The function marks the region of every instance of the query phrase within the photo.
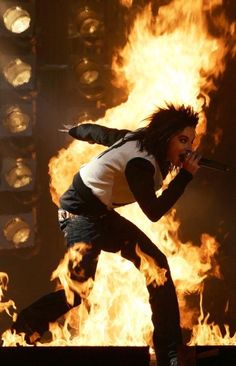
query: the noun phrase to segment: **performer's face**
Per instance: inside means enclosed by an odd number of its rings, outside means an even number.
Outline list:
[[[188,151],[192,151],[192,146],[195,136],[195,129],[192,127],[186,127],[175,135],[171,137],[167,146],[167,160],[173,164],[175,166],[181,166],[182,161],[181,160],[181,156],[185,155]]]

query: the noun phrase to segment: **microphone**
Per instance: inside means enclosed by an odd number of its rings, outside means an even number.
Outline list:
[[[230,171],[230,169],[226,164],[216,161],[208,159],[204,157],[202,157],[199,162],[199,164],[200,166],[212,169],[219,171],[223,171],[226,172]]]
[[[202,157],[199,161],[199,165],[203,167],[213,169],[219,171],[227,172],[231,170],[230,169],[229,166],[223,163]],[[186,153],[181,155],[180,160],[183,162],[186,157],[190,152],[186,152]]]

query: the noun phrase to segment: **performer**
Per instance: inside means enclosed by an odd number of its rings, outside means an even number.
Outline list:
[[[183,193],[186,187],[200,167],[199,163],[200,157],[192,148],[199,116],[191,106],[175,106],[171,104],[164,108],[160,108],[149,117],[147,126],[133,131],[110,128],[91,123],[84,123],[67,130],[76,139],[108,146],[106,150],[81,167],[74,176],[70,186],[60,198],[59,219],[60,227],[64,234],[68,248],[80,242],[88,244],[89,248],[84,254],[81,264],[71,270],[71,276],[79,282],[83,282],[90,278],[94,278],[98,259],[101,250],[115,253],[119,251],[123,257],[133,262],[136,267],[140,267],[140,259],[135,250],[137,244],[143,253],[151,257],[155,262],[157,266],[166,270],[166,281],[163,285],[157,286],[153,283],[147,285],[154,329],[153,336],[153,343],[157,358],[158,366],[179,366],[178,350],[183,344],[180,322],[178,302],[167,259],[158,247],[158,243],[154,243],[136,226],[117,212],[116,208],[136,201],[144,213],[153,223],[157,221],[170,210]],[[73,305],[68,304],[64,290],[59,290],[41,298],[27,308],[21,311],[13,327],[17,332],[24,332],[29,336],[36,333],[42,335],[48,328],[49,322],[54,322],[72,307],[80,304],[80,296],[76,293]],[[159,197],[155,192],[161,188],[165,177],[174,167],[179,171]]]

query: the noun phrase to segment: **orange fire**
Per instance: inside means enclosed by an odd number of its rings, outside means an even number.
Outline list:
[[[235,49],[229,49],[227,37],[232,36],[235,25],[229,24],[221,12],[220,22],[223,35],[216,38],[208,32],[206,17],[213,13],[214,8],[222,6],[222,0],[173,0],[170,4],[160,7],[157,18],[153,18],[150,5],[146,6],[136,18],[127,43],[123,49],[116,50],[112,65],[116,77],[113,83],[126,88],[128,96],[126,102],[107,110],[104,117],[94,122],[109,127],[135,129],[145,125],[144,120],[158,106],[163,106],[167,103],[191,105],[200,113],[200,122],[197,129],[198,137],[196,148],[207,129],[207,122],[203,109],[210,105],[210,92],[217,90],[217,80],[225,71],[225,56],[230,52],[234,55]],[[86,293],[80,306],[69,313],[62,322],[51,324],[51,331],[53,338],[49,345],[151,345],[152,326],[150,309],[146,287],[146,281],[165,281],[165,274],[158,271],[153,274],[150,259],[142,257],[143,270],[139,272],[133,264],[124,259],[120,255],[102,252],[100,256],[95,281],[88,282],[88,290],[79,288],[75,291]],[[204,232],[199,243],[182,243],[178,236],[179,222],[175,208],[156,223],[150,222],[135,203],[127,207],[118,209],[120,213],[140,227],[167,256],[176,287],[181,313],[181,324],[183,328],[192,330],[192,336],[189,345],[200,344],[236,344],[236,337],[222,336],[217,325],[208,324],[200,305],[198,309],[190,307],[187,302],[187,294],[203,294],[204,280],[209,276],[220,277],[220,270],[217,259],[219,245],[214,238]],[[49,161],[50,188],[52,200],[57,206],[59,197],[68,187],[74,174],[78,171],[80,166],[96,154],[102,151],[105,147],[93,145],[80,141],[74,141],[66,148],[61,150]],[[71,290],[75,285],[68,276],[67,268],[68,262],[72,258],[79,260],[80,248],[76,253],[67,253],[53,274],[52,279],[58,278],[68,294],[68,300],[72,301]],[[121,4],[128,7],[132,6],[132,1],[121,0]],[[214,18],[215,23],[220,20]]]
[[[1,302],[5,292],[7,291],[7,287],[9,280],[8,276],[6,273],[0,272],[0,313],[4,311],[6,311],[8,315],[14,318],[14,312],[13,315],[11,314],[10,310],[13,309],[15,310],[16,308],[15,304],[13,300],[10,300],[6,302]]]
[[[125,7],[130,8],[132,6],[133,0],[120,0],[120,4]]]

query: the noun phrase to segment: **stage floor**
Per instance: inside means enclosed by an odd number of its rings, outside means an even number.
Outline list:
[[[104,366],[108,365],[113,366],[158,366],[154,354],[150,354],[148,347],[95,347],[91,346],[79,347],[75,346],[55,347],[32,346],[26,347],[18,346],[20,347],[0,347],[0,359],[2,365],[7,365],[16,362],[17,364],[29,366],[66,366],[70,365],[87,366]],[[194,347],[185,347],[183,355],[183,362],[180,366],[236,366],[236,346],[196,346]]]

